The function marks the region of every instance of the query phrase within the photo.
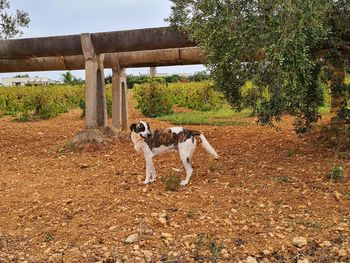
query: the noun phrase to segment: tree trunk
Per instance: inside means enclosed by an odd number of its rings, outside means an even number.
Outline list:
[[[345,120],[343,119],[339,116],[339,112],[347,106],[347,97],[346,90],[344,90],[345,80],[345,72],[344,68],[338,67],[331,67],[330,69],[331,77],[330,81],[331,99],[331,105],[330,112],[332,117],[331,118],[331,126],[341,126],[345,124]]]

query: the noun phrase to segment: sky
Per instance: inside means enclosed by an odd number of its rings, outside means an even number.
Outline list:
[[[63,0],[33,0],[29,1],[17,0],[10,0],[11,10],[19,9],[28,12],[31,20],[28,28],[22,28],[23,34],[20,38],[26,38],[50,36],[100,32],[114,31],[143,28],[168,26],[164,19],[170,15],[171,2],[167,0]],[[206,69],[201,65],[185,66],[158,67],[156,72],[171,74],[192,73]],[[66,71],[44,71],[40,72],[22,72],[17,74],[28,74],[32,76],[48,77],[54,80],[60,80],[61,76]],[[127,69],[127,74],[131,74],[135,75],[148,73],[150,68],[136,68],[134,69]],[[71,71],[76,76],[84,79],[85,75],[83,70]],[[13,77],[17,73],[0,73],[0,77]],[[111,74],[111,70],[106,70],[105,75]]]

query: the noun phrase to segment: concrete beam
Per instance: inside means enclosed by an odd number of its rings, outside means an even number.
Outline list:
[[[96,54],[146,50],[164,49],[171,48],[192,47],[197,45],[193,41],[189,40],[187,35],[183,32],[177,31],[170,27],[160,27],[158,28],[150,28],[109,32],[95,33],[91,34],[91,40],[95,50]],[[29,58],[40,57],[61,56],[82,55],[83,52],[80,40],[80,35],[67,35],[65,36],[59,36],[32,38],[23,39],[3,40],[0,41],[0,59],[8,59]]]
[[[169,66],[172,65],[180,65],[203,64],[205,61],[205,56],[203,50],[197,47],[165,49],[158,50],[138,51],[117,53],[119,64],[122,68],[143,67]],[[18,59],[0,59],[0,72],[17,72],[40,71],[63,70],[77,70],[85,68],[85,61],[83,55],[77,55],[75,56],[45,57],[38,58]],[[113,68],[115,53],[106,53],[104,60],[104,68]]]

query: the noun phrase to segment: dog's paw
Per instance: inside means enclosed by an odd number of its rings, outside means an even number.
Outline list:
[[[144,180],[143,183],[144,184],[146,185],[147,184],[151,181],[149,180]]]
[[[181,186],[184,186],[188,184],[188,181],[186,180],[182,180],[180,183]]]

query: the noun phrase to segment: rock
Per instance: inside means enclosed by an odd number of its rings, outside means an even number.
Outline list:
[[[189,239],[195,238],[197,236],[195,235],[190,234],[188,235],[183,235],[182,238],[186,240]]]
[[[224,259],[228,259],[230,256],[227,250],[225,249],[221,249],[220,254]]]
[[[334,195],[337,201],[340,201],[342,195],[337,191],[336,192],[335,190]]]
[[[140,234],[136,233],[134,234],[133,234],[127,237],[127,238],[123,241],[128,244],[134,243],[138,241],[139,241],[139,235]]]
[[[172,235],[168,233],[163,233],[165,232],[161,233],[161,237],[167,239],[172,238]]]
[[[271,254],[271,251],[267,249],[266,248],[263,252],[264,255],[267,256]]]
[[[113,231],[117,230],[118,226],[111,226],[109,229],[109,231]]]
[[[307,240],[303,237],[294,237],[292,241],[293,245],[294,245],[299,248],[301,248],[307,245]]]
[[[161,217],[158,219],[161,224],[165,226],[167,223],[167,222],[166,218],[162,217]]]
[[[322,247],[330,247],[331,246],[331,242],[329,241],[324,241],[319,245]]]
[[[248,256],[245,261],[247,263],[258,263],[258,262],[254,257]]]
[[[147,250],[143,250],[142,252],[144,256],[145,256],[147,261],[150,262],[151,262],[153,255],[153,253],[151,251]]]
[[[346,257],[347,255],[347,251],[344,249],[339,249],[338,252],[338,256],[342,257]]]
[[[305,258],[306,259],[299,259],[298,258],[297,263],[309,263],[309,259]]]

